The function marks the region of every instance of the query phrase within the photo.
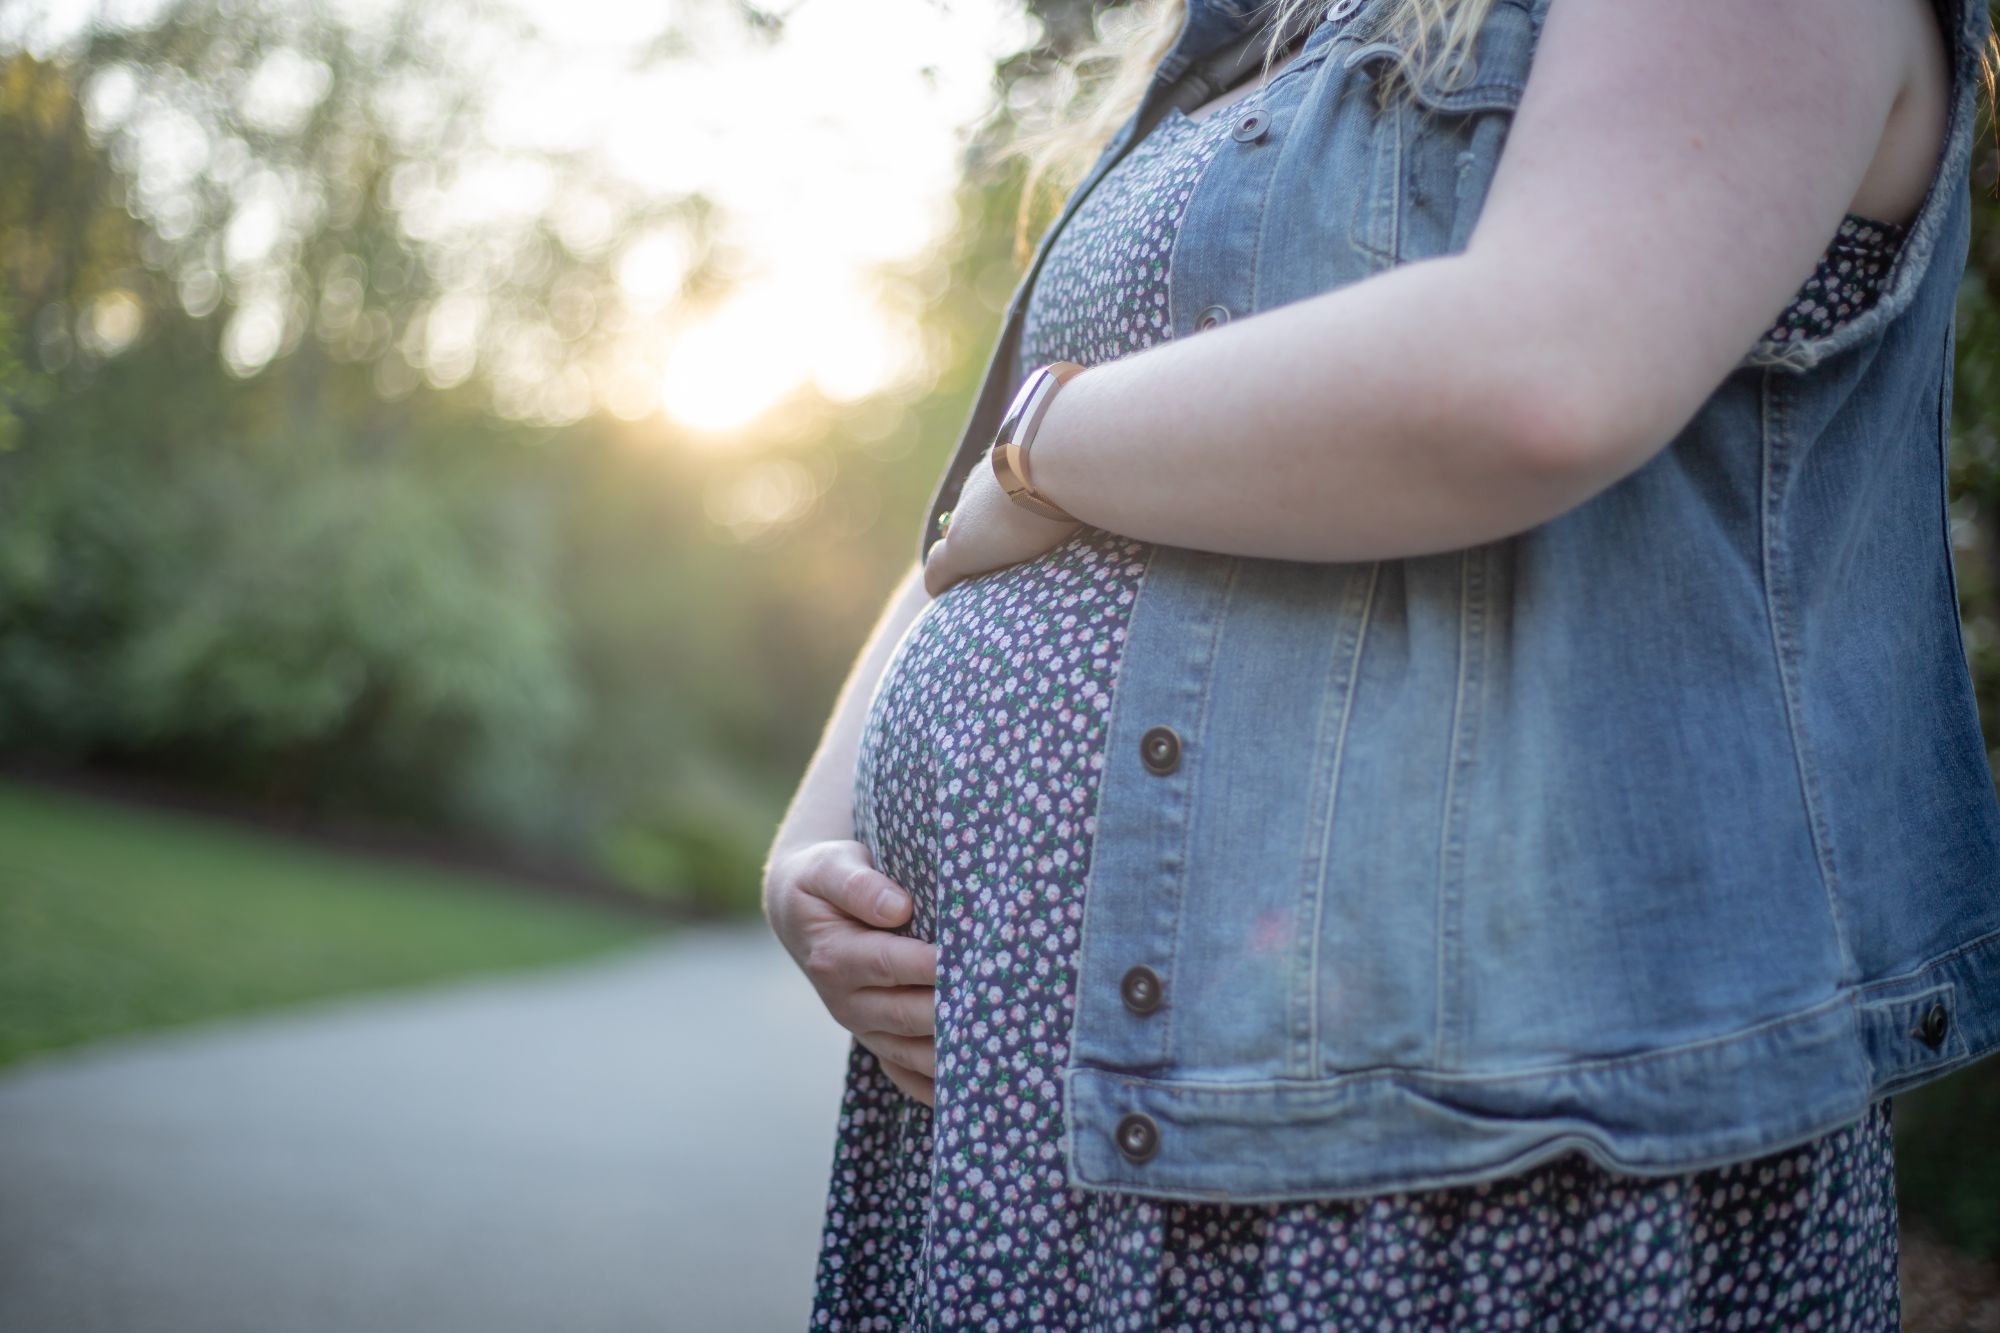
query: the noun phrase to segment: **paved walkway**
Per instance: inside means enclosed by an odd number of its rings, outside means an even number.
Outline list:
[[[7,1333],[662,1333],[804,1329],[848,1040],[762,924],[692,931],[606,961],[418,992],[372,996],[86,1048],[33,1061],[0,1078],[0,1329]]]

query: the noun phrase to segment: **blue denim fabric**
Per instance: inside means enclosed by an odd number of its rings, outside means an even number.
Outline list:
[[[1874,309],[1822,339],[1754,346],[1678,438],[1635,473],[1556,519],[1504,540],[1419,558],[1312,564],[1158,547],[1134,607],[1110,722],[1067,1078],[1066,1162],[1074,1185],[1171,1198],[1270,1201],[1437,1187],[1511,1173],[1573,1148],[1632,1174],[1680,1172],[1775,1151],[1857,1119],[1871,1101],[1948,1073],[2000,1045],[2000,816],[1961,643],[1944,496],[1955,298],[1968,250],[1976,53],[1987,23],[1984,0],[1944,0],[1957,77],[1945,158]],[[1171,258],[1172,334],[1190,338],[1208,306],[1244,316],[1464,246],[1492,177],[1550,0],[1497,0],[1478,37],[1476,73],[1455,87],[1424,86],[1419,107],[1376,110],[1368,83],[1394,45],[1378,39],[1385,0],[1322,21],[1267,93],[1268,133],[1227,147],[1198,185]],[[1188,21],[1139,108],[1072,195],[1016,294],[965,434],[934,496],[923,539],[983,451],[1023,369],[1013,361],[1025,295],[1054,234],[1193,60],[1244,28],[1250,0],[1190,0]],[[1139,1013],[1121,1000],[1121,979],[1141,963],[1162,979],[1163,1003]],[[1179,735],[1179,764],[1163,774],[1142,760],[1142,736],[1163,725]],[[1151,1118],[1157,1149],[1127,1153],[1116,1132],[1134,1114]]]

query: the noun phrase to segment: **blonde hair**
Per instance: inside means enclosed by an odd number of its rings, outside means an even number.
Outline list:
[[[1002,155],[1023,157],[1027,165],[1016,226],[1016,256],[1025,262],[1038,196],[1052,194],[1056,204],[1138,105],[1154,71],[1174,43],[1186,15],[1186,0],[1135,0],[1132,5],[1105,13],[1099,35],[1057,66],[1052,77],[1055,111],[1019,127]],[[1391,96],[1408,97],[1416,85],[1469,60],[1474,37],[1495,0],[1396,0],[1385,8],[1372,37],[1397,39],[1401,53],[1382,74],[1377,91],[1385,105]],[[1260,81],[1267,79],[1280,51],[1280,35],[1297,27],[1297,16],[1327,0],[1266,0],[1270,11]]]
[[[1025,263],[1031,252],[1029,237],[1039,194],[1048,194],[1056,205],[1137,106],[1155,69],[1174,43],[1186,16],[1186,0],[1135,0],[1131,5],[1104,14],[1105,27],[1097,37],[1055,67],[1054,111],[1019,126],[1001,156],[1023,158],[1027,165],[1020,198],[1015,240],[1018,261]],[[1371,37],[1395,39],[1401,52],[1381,75],[1377,93],[1385,106],[1392,97],[1410,98],[1415,87],[1470,61],[1474,39],[1495,0],[1392,0]],[[1294,27],[1296,16],[1326,0],[1266,0],[1271,10],[1260,81],[1267,79],[1278,54],[1280,35]],[[2000,31],[1995,31],[1979,53],[1979,70],[1989,111],[2000,101]],[[2000,116],[1995,116],[1995,142],[2000,147]]]

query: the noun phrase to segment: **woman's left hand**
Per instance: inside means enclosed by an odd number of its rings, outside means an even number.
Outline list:
[[[945,535],[932,545],[926,556],[922,572],[926,589],[933,598],[961,580],[1037,557],[1062,544],[1082,525],[1078,522],[1046,518],[1010,501],[984,458],[968,474],[946,526]]]

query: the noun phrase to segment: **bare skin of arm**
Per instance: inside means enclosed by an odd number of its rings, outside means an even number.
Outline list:
[[[868,706],[892,652],[927,601],[915,566],[900,580],[849,673],[814,754],[775,835],[763,869],[762,899],[766,921],[818,992],[829,1013],[880,1061],[886,1074],[906,1094],[933,1105],[936,947],[888,929],[908,920],[913,906],[907,892],[875,867],[868,849],[853,837],[853,777]]]
[[[1938,163],[1949,78],[1945,48],[1927,0],[1666,0],[1642,6],[1555,2],[1474,234],[1462,253],[1404,264],[1340,288],[1094,367],[1066,384],[1043,419],[1032,456],[1036,485],[1080,520],[1135,538],[1231,554],[1318,561],[1394,559],[1504,538],[1551,519],[1637,469],[1678,434],[1810,274],[1846,210],[1901,223],[1913,217]],[[975,467],[924,570],[929,589],[1046,552],[1073,529],[1006,502],[988,469]]]

